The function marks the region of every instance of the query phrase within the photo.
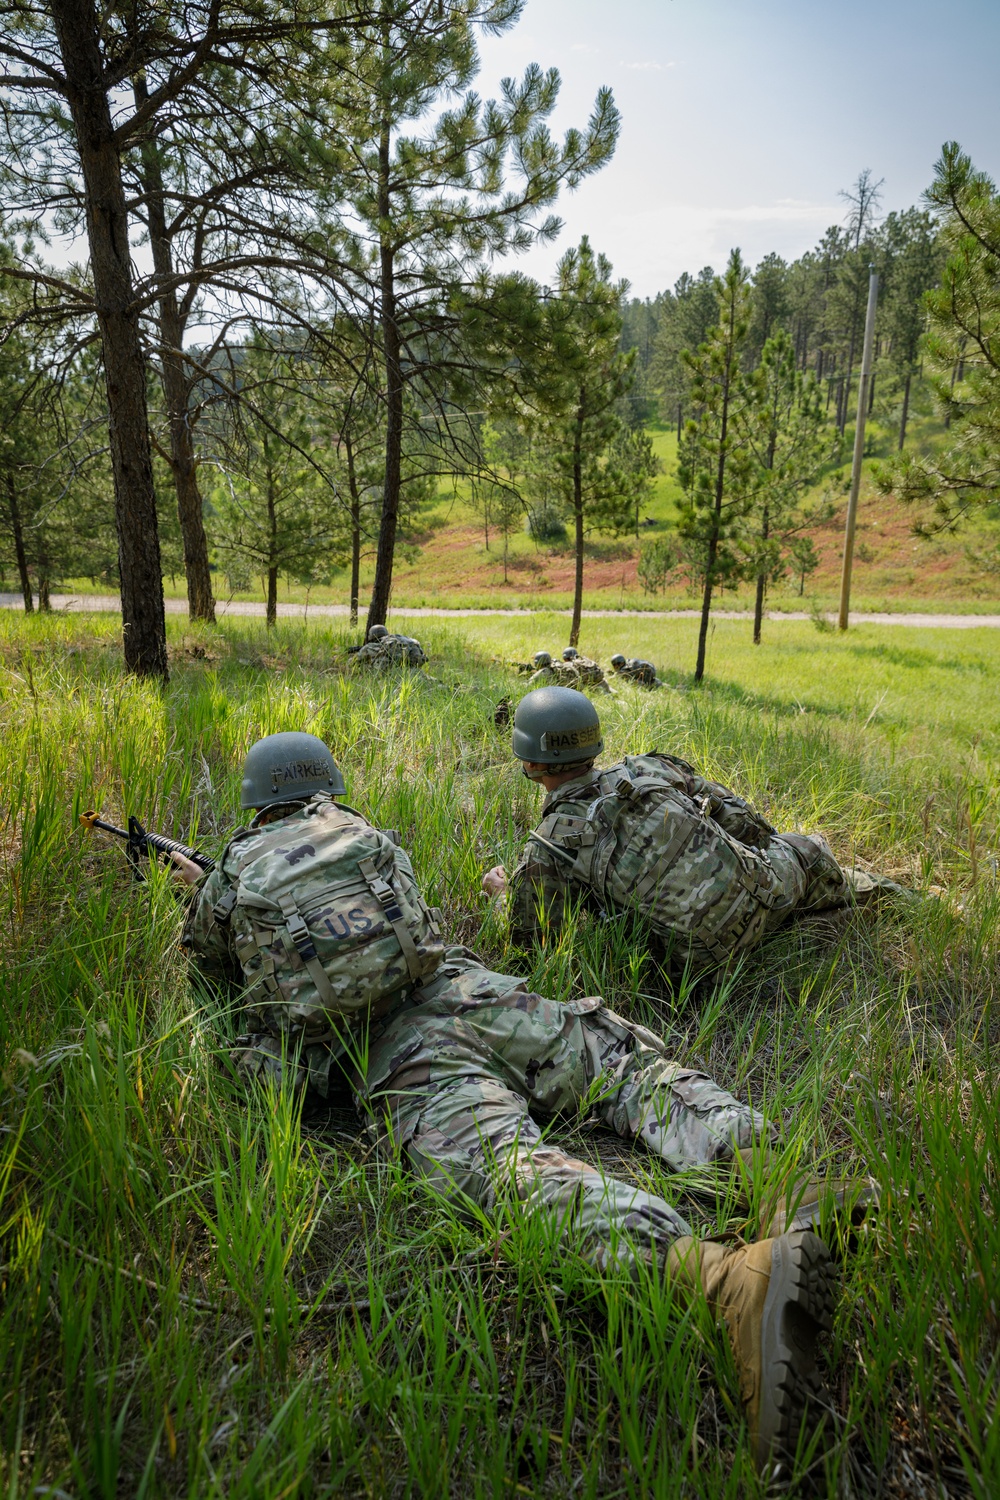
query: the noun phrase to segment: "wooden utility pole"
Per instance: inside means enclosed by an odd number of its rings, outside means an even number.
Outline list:
[[[846,523],[838,626],[841,631],[848,629],[853,557],[857,510],[861,479],[874,339],[874,329],[878,287],[878,274],[871,266],[864,339],[861,376],[859,386],[851,486]]]

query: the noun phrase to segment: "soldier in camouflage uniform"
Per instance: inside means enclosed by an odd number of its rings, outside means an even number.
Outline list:
[[[579,685],[583,690],[611,693],[611,689],[605,678],[603,670],[597,662],[583,655],[574,647],[566,647],[562,653],[564,662],[575,668],[579,678]]]
[[[580,857],[596,842],[588,812],[618,795],[618,826],[626,829],[625,807],[652,783],[667,786],[672,812],[657,819],[640,842],[615,849],[614,888],[623,892],[623,905],[664,912],[662,932],[675,964],[706,968],[754,945],[794,914],[847,907],[854,899],[852,884],[821,835],[781,834],[732,791],[703,777],[686,762],[667,755],[630,757],[601,774],[593,764],[603,747],[597,710],[581,693],[551,687],[523,698],[514,718],[514,752],[522,761],[525,775],[546,787],[541,820],[510,880],[498,865],[482,881],[487,892],[505,897],[513,940],[524,946],[558,930],[568,910],[580,904],[600,910],[614,901],[608,886],[597,891]]]
[[[657,689],[663,685],[657,675],[655,666],[650,662],[636,658],[628,659],[620,652],[610,658],[610,665],[616,677],[651,690]]]
[[[369,1014],[328,1015],[328,1036],[310,1035],[290,1002],[282,1019],[280,994],[253,1021],[270,1026],[245,1041],[240,1062],[242,1072],[311,1084],[325,1097],[334,1075],[349,1076],[360,1112],[385,1150],[398,1152],[433,1191],[488,1213],[507,1202],[548,1220],[564,1244],[602,1270],[656,1265],[687,1295],[703,1295],[729,1332],[756,1457],[762,1468],[794,1452],[803,1419],[818,1422],[815,1346],[820,1330],[829,1328],[832,1296],[829,1252],[816,1234],[822,1186],[804,1193],[802,1183],[773,1199],[773,1237],[735,1250],[698,1238],[675,1207],[655,1194],[611,1177],[544,1140],[541,1124],[557,1115],[594,1117],[626,1139],[640,1141],[673,1169],[748,1160],[755,1147],[763,1153],[774,1132],[761,1115],[700,1072],[670,1060],[659,1037],[609,1010],[597,996],[558,1003],[531,992],[522,979],[488,970],[468,949],[454,947],[421,983],[400,982],[396,995]],[[310,735],[269,737],[303,742],[297,784],[259,767],[270,741],[252,747],[244,777],[243,805],[258,808],[254,823],[271,837],[287,823],[290,843],[315,794],[337,797],[344,785],[326,747]],[[178,854],[174,861],[195,889],[182,940],[200,970],[216,982],[239,983],[239,958],[220,915],[232,897],[226,854],[209,875]]]
[[[385,625],[374,625],[369,629],[365,644],[350,654],[350,665],[376,671],[383,671],[400,666],[419,668],[426,663],[427,658],[419,642],[413,638],[388,632]]]
[[[528,682],[529,690],[552,684],[577,688],[582,686],[581,676],[574,663],[561,661],[555,662],[548,651],[538,651],[533,657],[533,671]]]

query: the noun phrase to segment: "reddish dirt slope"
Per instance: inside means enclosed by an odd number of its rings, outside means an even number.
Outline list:
[[[924,540],[913,535],[914,512],[895,501],[869,492],[863,494],[859,510],[854,576],[854,595],[876,605],[879,599],[892,604],[959,601],[984,607],[1000,599],[1000,579],[969,558],[977,539],[969,533]],[[411,563],[398,565],[393,583],[397,603],[420,603],[419,597],[457,592],[502,598],[572,593],[575,561],[568,543],[536,549],[525,537],[517,537],[509,554],[505,583],[502,538],[493,536],[487,553],[481,527],[462,523],[443,527],[422,539],[420,555]],[[638,547],[633,537],[615,541],[600,539],[588,542],[585,570],[585,602],[592,604],[643,598],[637,576]],[[821,560],[819,569],[806,582],[806,597],[828,598],[839,589],[846,500],[832,520],[810,533]],[[787,580],[773,590],[772,600],[794,601],[798,594],[798,580]],[[689,598],[689,590],[681,586],[668,590],[667,599]]]

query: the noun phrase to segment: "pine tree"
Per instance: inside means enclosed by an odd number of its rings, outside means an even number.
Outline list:
[[[753,368],[759,363],[763,348],[769,338],[785,325],[788,312],[788,266],[779,255],[772,253],[764,257],[754,271],[752,285],[752,309],[744,361],[745,367]]]
[[[683,414],[689,399],[690,373],[684,359],[684,353],[696,350],[705,340],[717,317],[717,301],[715,291],[715,273],[711,267],[704,267],[696,278],[684,272],[671,291],[663,296],[650,374],[651,383],[658,390],[662,417],[665,422],[676,422],[679,439]]]
[[[86,235],[89,283],[44,272],[26,257],[4,273],[33,283],[46,303],[42,319],[90,317],[97,322],[103,357],[114,490],[126,666],[137,673],[167,677],[167,663],[158,522],[147,404],[147,364],[142,325],[145,303],[130,251],[131,210],[125,175],[130,155],[143,161],[145,202],[151,214],[160,195],[155,142],[164,119],[229,119],[209,85],[218,69],[286,80],[288,51],[338,26],[322,9],[296,0],[270,9],[233,0],[165,0],[154,6],[113,4],[106,0],[14,0],[4,7],[4,27],[0,34],[0,126],[8,138],[3,160],[5,209],[41,227],[55,214],[60,229]],[[159,252],[160,233],[150,218],[160,301],[170,294],[171,280]],[[235,131],[253,130],[252,117],[236,117]]]
[[[953,442],[945,452],[922,455],[905,454],[875,471],[879,488],[908,501],[934,502],[938,527],[953,527],[974,508],[1000,500],[1000,195],[993,180],[975,167],[956,142],[945,144],[927,200],[941,213],[943,241],[948,253],[940,287],[925,295],[930,327],[925,342],[937,406],[949,424]]]
[[[924,295],[939,283],[946,257],[936,221],[929,213],[912,208],[902,213],[890,213],[881,227],[879,238],[880,305],[877,329],[888,345],[886,362],[897,389],[902,388],[897,451],[903,450],[907,428],[912,380],[919,366],[922,336],[928,320]]]
[[[763,345],[759,366],[747,380],[746,404],[740,407],[737,418],[751,463],[745,480],[754,532],[743,546],[751,575],[756,579],[753,642],[760,645],[764,603],[768,584],[783,572],[786,546],[810,519],[800,509],[802,492],[816,480],[822,463],[833,453],[835,435],[827,431],[818,384],[797,370],[794,347],[788,334],[780,330]]]
[[[621,349],[621,306],[628,284],[612,280],[612,264],[583,238],[579,247],[569,250],[559,262],[555,294],[547,303],[535,380],[532,455],[527,492],[559,507],[572,520],[575,562],[574,601],[569,644],[578,646],[581,627],[586,533],[592,529],[618,535],[630,529],[637,504],[650,479],[638,453],[622,449],[623,423],[620,408],[633,376],[635,352]]]
[[[278,580],[282,574],[304,584],[327,580],[333,567],[343,565],[347,554],[344,498],[331,480],[330,453],[320,450],[315,409],[308,393],[309,381],[296,356],[273,350],[259,337],[240,353],[243,376],[240,400],[232,407],[224,442],[220,442],[214,461],[219,476],[212,494],[212,540],[221,560],[233,577],[260,576],[269,628],[276,624]]]
[[[747,425],[740,421],[750,398],[741,364],[750,318],[749,275],[738,250],[732,250],[724,276],[716,280],[717,322],[697,352],[684,355],[691,381],[691,398],[696,414],[687,425],[677,474],[685,496],[678,529],[692,572],[701,582],[702,600],[695,678],[699,683],[704,675],[708,630],[713,594],[718,587],[740,576],[745,561],[738,545],[739,529],[747,513],[749,456],[741,433]]]
[[[453,0],[447,5],[413,5],[411,0],[374,0],[367,14],[352,28],[349,78],[340,119],[345,138],[330,145],[336,156],[331,235],[352,275],[344,274],[358,308],[367,308],[378,336],[379,396],[386,417],[383,496],[375,577],[367,624],[384,623],[389,604],[399,514],[408,390],[428,466],[444,473],[478,460],[466,446],[478,430],[462,416],[484,405],[484,384],[499,368],[486,357],[485,343],[473,350],[469,304],[485,303],[497,324],[520,312],[511,277],[498,298],[486,269],[492,258],[553,237],[559,221],[544,212],[563,186],[573,186],[608,160],[616,143],[619,119],[609,90],[601,90],[586,130],[570,130],[558,145],[545,124],[557,101],[559,74],[531,65],[520,82],[504,80],[499,100],[482,102],[470,87],[478,70],[477,28],[497,35],[515,24],[524,0]],[[491,342],[505,344],[501,328]]]

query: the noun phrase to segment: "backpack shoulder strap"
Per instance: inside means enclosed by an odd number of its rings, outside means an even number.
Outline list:
[[[420,960],[415,943],[405,921],[392,885],[378,871],[373,859],[369,858],[358,862],[358,869],[368,884],[369,888],[380,904],[386,919],[392,927],[404,957],[410,979],[415,983],[421,978]]]
[[[294,895],[289,892],[279,897],[279,905],[285,921],[285,927],[298,955],[313,981],[323,1004],[330,1008],[334,1007],[336,998],[328,977],[320,962],[307,926],[301,915]]]

